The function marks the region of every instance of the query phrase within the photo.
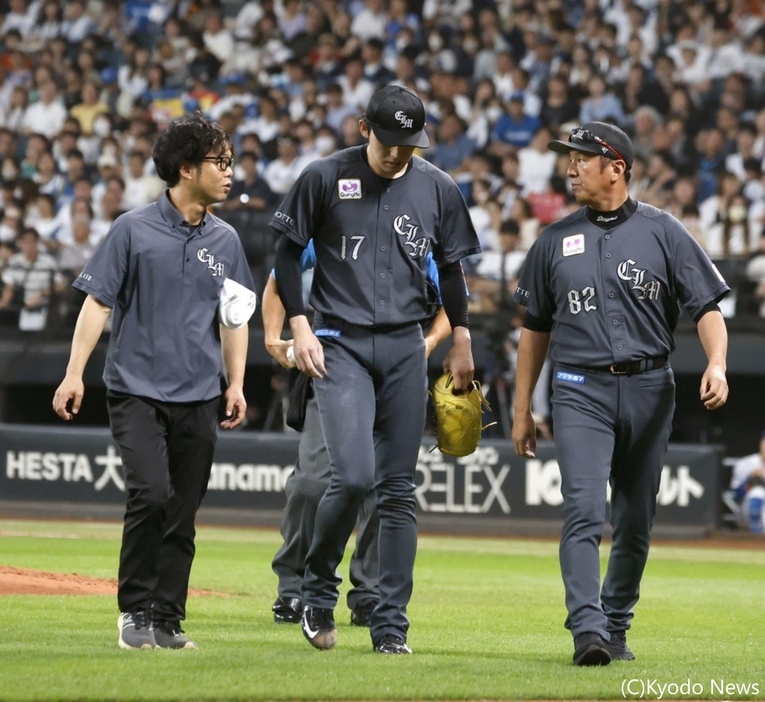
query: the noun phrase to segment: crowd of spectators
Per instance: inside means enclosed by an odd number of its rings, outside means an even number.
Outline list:
[[[189,110],[201,110],[232,134],[237,158],[232,193],[217,212],[237,227],[259,283],[264,284],[274,243],[266,225],[270,214],[308,161],[360,142],[357,120],[373,91],[392,82],[416,89],[426,105],[431,146],[421,155],[452,174],[467,199],[485,253],[468,262],[473,309],[489,313],[501,308],[526,251],[541,229],[574,206],[566,178],[567,159],[545,149],[549,138],[567,137],[571,127],[589,120],[613,121],[633,136],[637,154],[630,185],[632,196],[668,210],[680,218],[716,261],[735,291],[724,313],[765,315],[765,9],[759,0],[297,0],[224,1],[180,0],[10,0],[0,3],[0,264],[3,286],[0,309],[39,307],[63,292],[120,212],[154,201],[163,188],[151,160],[152,137],[170,120]],[[25,328],[42,328],[39,317]]]

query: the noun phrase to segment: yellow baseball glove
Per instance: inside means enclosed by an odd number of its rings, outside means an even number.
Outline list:
[[[491,409],[482,392],[479,383],[474,380],[470,389],[458,392],[454,391],[452,373],[447,371],[434,384],[430,393],[435,411],[435,420],[437,447],[443,454],[459,457],[469,455],[475,451],[481,437],[482,430],[487,427],[482,426],[482,411]]]

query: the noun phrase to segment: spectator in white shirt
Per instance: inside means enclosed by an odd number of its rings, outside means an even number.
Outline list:
[[[274,194],[282,196],[286,194],[297,179],[306,163],[298,155],[298,146],[294,138],[290,136],[281,136],[277,141],[278,157],[269,163],[264,172],[264,179]]]
[[[374,85],[364,77],[364,69],[360,54],[355,54],[347,59],[345,65],[343,75],[338,77],[337,82],[341,87],[343,94],[343,102],[360,113],[364,110],[369,100],[375,91]]]
[[[729,28],[722,23],[716,23],[709,37],[709,43],[710,47],[707,54],[707,74],[712,80],[725,78],[732,73],[740,72],[743,68],[744,51],[740,42],[734,39]]]
[[[63,11],[61,4],[58,0],[44,0],[30,29],[27,39],[31,50],[37,50],[41,49],[55,38],[60,36],[62,32],[63,20]]]
[[[72,241],[58,249],[58,262],[60,270],[70,281],[77,277],[98,246],[91,235],[91,219],[84,215],[78,215],[72,219]]]
[[[307,16],[301,0],[284,0],[281,12],[277,16],[278,26],[286,42],[290,42],[299,35],[306,32],[308,28]]]
[[[7,13],[0,29],[0,35],[5,36],[9,31],[14,30],[18,31],[23,37],[27,37],[33,26],[36,15],[36,10],[27,8],[27,4],[26,0],[10,0],[8,4],[10,11]],[[37,5],[37,3],[32,4]]]
[[[124,178],[125,184],[125,191],[123,201],[127,211],[150,203],[157,199],[164,189],[163,183],[158,177],[145,174],[145,159],[142,153],[133,150],[128,156],[127,171]]]
[[[12,90],[8,107],[2,119],[2,125],[16,132],[20,132],[28,105],[28,90],[20,85],[16,85]]]
[[[389,21],[389,17],[386,11],[384,0],[364,0],[364,8],[354,18],[351,24],[351,32],[362,43],[373,37],[375,37],[386,40],[386,28]]]
[[[22,134],[40,133],[52,140],[62,129],[67,116],[67,111],[59,95],[55,83],[51,80],[46,80],[39,85],[40,99],[27,107],[21,121],[20,130]]]
[[[242,134],[253,133],[257,134],[260,140],[261,144],[265,145],[275,140],[279,132],[279,118],[277,104],[269,95],[262,95],[258,100],[258,117],[247,119],[242,126],[240,130]]]
[[[231,32],[225,28],[223,20],[222,11],[217,9],[209,9],[205,18],[203,38],[206,48],[223,64],[230,59],[234,52],[235,44],[233,36]]]
[[[19,322],[19,329],[26,331],[39,331],[46,326],[51,295],[55,293],[59,294],[64,291],[65,282],[58,269],[56,260],[49,254],[40,251],[39,242],[39,233],[31,228],[25,228],[17,239],[18,252],[10,257],[2,276],[4,286],[0,299],[0,310],[13,305],[16,291],[20,291],[21,303]]]
[[[547,190],[548,183],[555,170],[557,155],[547,148],[547,144],[553,136],[549,129],[543,126],[538,129],[534,135],[529,146],[522,148],[518,151],[519,171],[518,182],[523,188],[522,192],[525,197],[530,193],[541,193]]]
[[[56,233],[60,226],[60,221],[56,216],[56,202],[54,197],[46,193],[39,193],[28,209],[26,217],[24,221],[24,225],[35,229],[40,234],[40,240],[47,248],[51,248],[50,243],[56,239]]]
[[[760,96],[762,97],[765,90],[765,30],[761,30],[752,35],[749,39],[746,45],[746,52],[743,57],[742,62],[742,71],[748,77],[752,84],[760,86]]]
[[[98,29],[96,24],[87,12],[86,5],[82,0],[68,0],[65,7],[65,18],[62,27],[62,34],[70,44],[78,44]]]

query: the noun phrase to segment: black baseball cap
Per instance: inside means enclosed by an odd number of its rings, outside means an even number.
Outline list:
[[[571,150],[601,155],[611,159],[624,161],[628,171],[632,167],[634,160],[634,147],[628,135],[617,126],[602,122],[589,122],[571,130],[568,141],[553,140],[548,143],[548,149],[560,153],[569,153]]]
[[[399,85],[390,85],[377,91],[371,98],[367,106],[365,117],[377,139],[386,146],[415,146],[421,148],[427,148],[430,142],[425,130],[425,110],[422,101],[412,90]]]

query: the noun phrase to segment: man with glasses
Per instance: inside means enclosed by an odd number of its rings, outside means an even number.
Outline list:
[[[727,331],[718,303],[730,290],[700,246],[678,220],[653,206],[633,200],[627,191],[635,151],[629,138],[618,126],[593,121],[571,131],[568,141],[551,140],[548,149],[569,155],[568,175],[575,198],[582,208],[546,228],[528,252],[514,299],[527,309],[518,349],[512,437],[518,456],[535,456],[536,430],[530,407],[532,394],[552,339],[553,385],[553,428],[562,480],[564,524],[559,548],[568,614],[565,625],[574,637],[574,665],[606,665],[612,660],[634,660],[626,641],[648,552],[657,493],[675,405],[675,385],[668,357],[675,347],[673,336],[681,304],[694,321],[708,362],[700,383],[700,400],[709,411],[721,407],[727,400],[726,364]],[[610,484],[612,547],[602,588],[600,578],[599,548],[606,516],[607,488]]]
[[[237,283],[251,290],[255,288],[239,238],[231,227],[207,211],[210,206],[226,199],[231,186],[233,159],[230,139],[220,127],[196,112],[172,122],[156,141],[152,152],[158,174],[169,186],[157,201],[116,218],[107,236],[72,285],[87,294],[76,325],[66,375],[54,395],[53,408],[64,420],[72,420],[80,409],[84,394],[83,371],[111,312],[113,316],[104,376],[111,429],[122,458],[127,496],[119,569],[119,646],[126,649],[163,648],[197,648],[183,633],[189,576],[194,555],[195,516],[208,484],[219,418],[221,428],[232,429],[241,423],[246,409],[243,387],[248,341],[247,315],[236,321],[227,317],[228,306],[218,302],[223,288]],[[221,382],[225,371],[226,390],[221,397]]]

